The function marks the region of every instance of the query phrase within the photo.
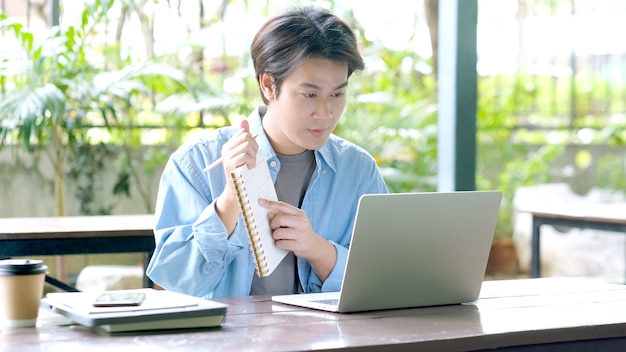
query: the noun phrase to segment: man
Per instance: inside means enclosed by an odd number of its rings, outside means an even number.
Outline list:
[[[237,127],[225,127],[202,139],[184,144],[171,156],[162,175],[156,207],[157,223],[155,229],[156,248],[147,272],[151,279],[164,288],[206,298],[255,294],[280,294],[300,292],[338,291],[341,285],[358,199],[362,194],[387,193],[387,188],[373,158],[363,149],[332,134],[344,110],[349,77],[364,67],[353,31],[346,23],[326,10],[314,7],[304,7],[290,10],[269,20],[258,31],[251,45],[251,54],[264,104],[257,109]],[[234,188],[229,176],[231,170],[244,164],[251,168],[256,166],[256,153],[259,147],[264,151],[278,196],[279,202],[261,201],[261,205],[269,209],[274,238],[278,246],[291,252],[270,276],[262,278],[257,276]],[[204,173],[203,169],[221,156],[222,165]]]

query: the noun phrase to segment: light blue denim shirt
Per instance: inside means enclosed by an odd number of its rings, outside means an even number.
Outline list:
[[[157,197],[155,234],[156,248],[147,269],[148,276],[160,286],[166,289],[205,298],[243,296],[249,294],[255,269],[244,224],[241,215],[230,239],[215,209],[215,200],[223,191],[226,180],[222,166],[217,166],[207,173],[202,170],[221,155],[221,148],[239,129],[235,127],[224,127],[202,139],[187,142],[172,154],[162,174]],[[338,255],[334,269],[323,283],[306,260],[298,258],[298,276],[305,292],[339,291],[343,278],[346,259],[359,197],[364,194],[387,193],[387,188],[373,157],[363,149],[332,134],[326,144],[315,152],[316,166],[301,207],[307,214],[314,231],[328,240],[335,246]],[[263,130],[259,110],[265,107],[257,109],[248,117],[252,134],[259,134],[256,140],[265,153],[274,182],[280,169],[280,163]]]

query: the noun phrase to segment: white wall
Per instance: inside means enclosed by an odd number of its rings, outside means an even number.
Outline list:
[[[4,147],[0,152],[0,217],[28,217],[57,216],[54,192],[54,173],[52,165],[48,158],[42,154],[29,154],[18,148]],[[114,165],[107,165],[99,177],[99,185],[96,196],[100,204],[107,205],[115,204],[112,214],[144,214],[153,212],[157,189],[162,167],[156,170],[151,174],[146,174],[139,155],[135,169],[141,184],[137,184],[134,178],[131,185],[131,197],[119,196],[113,196],[112,191],[116,176]],[[79,203],[74,194],[76,189],[71,180],[66,178],[65,187],[65,216],[80,215]],[[147,193],[143,195],[139,191],[139,186]]]

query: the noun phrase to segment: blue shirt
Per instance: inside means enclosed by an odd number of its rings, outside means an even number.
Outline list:
[[[249,295],[255,268],[241,214],[230,238],[215,209],[215,200],[224,190],[226,179],[221,165],[206,173],[202,170],[221,155],[221,147],[238,131],[237,127],[222,127],[204,138],[185,143],[172,154],[164,169],[160,182],[156,205],[155,250],[147,269],[147,275],[160,286],[166,289],[204,298],[242,296]],[[301,207],[306,213],[314,231],[331,242],[337,250],[337,261],[329,277],[323,283],[306,260],[297,258],[299,279],[305,292],[340,291],[358,200],[362,194],[387,193],[387,187],[373,157],[363,149],[332,134],[323,148],[315,151],[316,165]],[[280,163],[263,130],[258,108],[249,118],[251,134],[259,134],[256,140],[265,153],[274,182],[280,169]]]

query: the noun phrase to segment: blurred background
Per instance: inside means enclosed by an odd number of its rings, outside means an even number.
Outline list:
[[[382,7],[358,0],[317,1],[171,0],[0,0],[0,217],[23,217],[153,213],[159,176],[171,152],[185,140],[247,116],[261,101],[249,56],[249,45],[256,30],[268,17],[291,4],[314,3],[331,9],[356,28],[367,69],[351,79],[349,104],[335,133],[364,147],[375,156],[392,192],[429,191],[437,190],[437,145],[438,115],[437,76],[438,0],[387,0]],[[478,0],[477,54],[478,62],[476,189],[499,189],[505,194],[494,241],[514,242],[517,246],[513,266],[493,270],[492,275],[508,277],[527,274],[528,254],[524,248],[531,224],[516,212],[516,197],[523,188],[526,204],[549,197],[622,203],[626,187],[626,43],[621,35],[626,32],[626,2],[619,0]],[[557,272],[553,275],[624,275],[624,236],[609,236],[614,253],[594,252],[607,265],[599,271],[589,271],[599,263],[587,263],[580,272]],[[135,265],[141,256],[125,255],[68,256],[69,274],[74,277],[84,266],[111,262]]]

